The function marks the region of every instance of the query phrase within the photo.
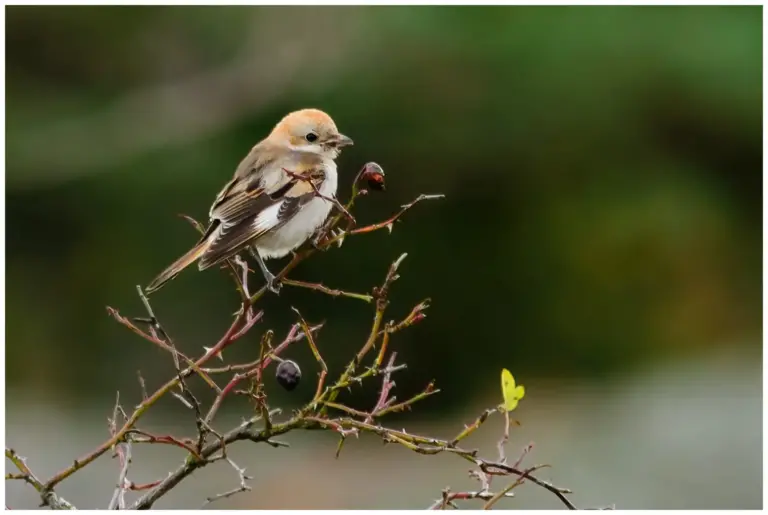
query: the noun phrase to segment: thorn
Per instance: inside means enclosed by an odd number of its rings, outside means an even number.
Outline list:
[[[333,238],[338,237],[338,239],[336,242],[337,247],[340,249],[345,239],[346,235],[345,231],[340,229],[341,230],[335,231],[331,231],[331,234]]]
[[[213,347],[209,347],[203,346],[203,348],[206,354],[210,353],[213,349]],[[220,351],[216,353],[216,357],[218,357],[223,363],[224,359],[223,356],[221,351]]]

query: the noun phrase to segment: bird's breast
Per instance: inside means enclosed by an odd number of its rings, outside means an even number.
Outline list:
[[[289,221],[273,232],[265,235],[257,240],[255,245],[261,256],[266,259],[282,257],[302,244],[322,225],[327,218],[332,208],[332,202],[316,196],[304,206]],[[317,190],[324,196],[330,198],[335,197],[338,178],[335,162],[331,161],[324,166],[325,178]]]

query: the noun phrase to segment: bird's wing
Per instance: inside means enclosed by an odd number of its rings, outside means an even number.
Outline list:
[[[278,163],[274,163],[246,177],[235,177],[220,193],[211,209],[211,225],[203,238],[208,241],[207,249],[200,258],[199,269],[204,269],[234,255],[258,238],[269,232],[278,228],[288,221],[310,200],[316,195],[315,189],[319,189],[325,176],[322,166],[318,162],[308,166],[304,164],[295,167],[295,171],[284,167],[296,175],[287,174]]]

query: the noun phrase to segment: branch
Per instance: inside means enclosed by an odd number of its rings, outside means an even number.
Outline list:
[[[131,451],[130,442],[128,440],[123,444],[117,443],[115,450],[120,462],[120,470],[116,488],[107,509],[111,510],[118,509],[124,509],[125,505],[125,492],[129,483],[127,479],[127,472],[131,462]],[[114,436],[117,430],[117,419],[118,415],[122,414],[124,419],[127,418],[120,404],[119,390],[116,395],[116,400],[112,418],[108,420],[110,434]]]
[[[569,494],[573,492],[568,489],[557,487],[550,483],[540,479],[530,474],[530,470],[522,471],[515,467],[511,467],[504,464],[478,460],[477,463],[483,471],[491,475],[499,475],[499,470],[505,472],[517,475],[524,479],[528,479],[532,482],[544,488],[554,494],[568,509],[575,510],[577,509],[564,494]],[[547,465],[541,465],[536,467],[538,469]]]
[[[320,283],[313,283],[295,280],[287,278],[283,278],[281,282],[286,285],[310,289],[324,293],[331,296],[337,297],[341,296],[358,299],[370,303],[373,299],[372,295],[355,293],[336,289],[332,289]]]
[[[163,444],[179,447],[188,451],[196,459],[202,459],[198,451],[194,449],[191,445],[170,435],[155,435],[148,433],[148,432],[133,428],[128,430],[126,434],[143,436],[145,438],[132,437],[132,441],[136,443]]]
[[[288,432],[302,425],[303,421],[299,418],[294,418],[285,423],[273,425],[269,430],[265,429],[258,432],[252,432],[251,428],[261,419],[260,415],[249,419],[236,428],[225,434],[222,440],[208,444],[201,452],[202,460],[187,460],[164,480],[153,490],[136,501],[129,509],[150,509],[154,503],[197,469],[206,465],[210,457],[232,443],[239,441],[247,440],[256,443],[263,442],[275,446],[283,446],[284,444],[272,441],[272,438]]]
[[[204,371],[210,374],[226,373],[234,371],[238,371],[249,370],[259,365],[259,361],[258,359],[252,362],[240,364],[235,364],[214,368],[203,368]],[[282,344],[289,345],[295,342],[301,341],[305,336],[305,332],[295,332],[299,325],[295,325]],[[311,327],[309,331],[313,334],[320,330],[323,326],[323,324],[318,324]]]
[[[73,505],[55,493],[52,487],[42,483],[26,464],[26,458],[19,455],[12,449],[6,447],[5,454],[6,458],[12,462],[20,472],[20,474],[7,474],[5,479],[20,479],[25,481],[33,487],[40,494],[42,501],[41,506],[47,506],[57,510],[70,510],[77,509]]]
[[[129,441],[123,444],[118,444],[118,448],[122,449],[119,454],[120,458],[121,466],[117,484],[111,500],[107,508],[108,510],[125,509],[125,493],[129,488],[130,483],[127,479],[127,475],[128,469],[131,463],[131,445]]]
[[[328,372],[328,368],[319,351],[315,343],[310,327],[297,308],[292,307],[292,310],[296,313],[299,318],[299,321],[303,331],[307,336],[307,340],[314,357],[322,369],[319,376],[315,394],[313,398],[315,400],[320,398],[326,376]]]
[[[254,478],[245,474],[245,468],[241,468],[232,460],[230,458],[226,458],[226,460],[237,473],[239,477],[240,484],[239,487],[210,497],[206,498],[205,502],[201,505],[201,509],[211,503],[221,499],[229,497],[241,492],[250,491],[251,487],[246,482],[246,481]]]
[[[425,200],[432,200],[444,198],[444,194],[422,194],[409,203],[401,206],[401,210],[396,213],[388,219],[384,221],[344,232],[324,242],[324,246],[329,246],[339,240],[343,240],[348,235],[354,235],[368,233],[386,228],[391,233],[395,224],[400,218],[406,212],[418,203]]]
[[[524,481],[524,478],[528,476],[529,473],[535,471],[538,467],[531,467],[524,472],[524,475],[520,476],[517,480],[493,496],[483,507],[484,510],[490,510],[501,498],[505,496]]]
[[[285,168],[282,168],[283,171],[293,178],[307,183],[312,189],[315,195],[316,196],[331,203],[337,209],[349,220],[350,224],[354,226],[356,224],[356,220],[348,210],[334,197],[330,197],[321,193],[313,181],[314,177],[310,174],[297,174]]]
[[[178,385],[182,378],[194,372],[191,366],[167,382],[145,400],[141,402],[120,430],[113,436],[87,455],[75,460],[73,464],[56,474],[44,484],[46,490],[50,490],[56,485],[96,459],[119,442],[144,414],[148,409],[173,388]],[[214,356],[234,341],[237,332],[246,317],[246,311],[242,309],[222,338],[207,352],[193,364],[197,369],[207,362]]]
[[[449,488],[445,488],[442,493],[442,498],[431,505],[428,509],[431,510],[440,510],[444,509],[448,506],[459,508],[452,502],[456,500],[464,500],[479,499],[489,501],[494,498],[494,494],[485,490],[477,491],[451,492]],[[504,493],[503,497],[514,497],[514,493]]]

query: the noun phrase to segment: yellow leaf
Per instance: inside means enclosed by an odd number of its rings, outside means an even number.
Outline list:
[[[506,411],[512,411],[517,407],[518,401],[524,397],[525,391],[523,385],[518,385],[516,386],[514,378],[510,372],[506,369],[503,369],[501,374],[502,392],[504,400],[504,407]]]

